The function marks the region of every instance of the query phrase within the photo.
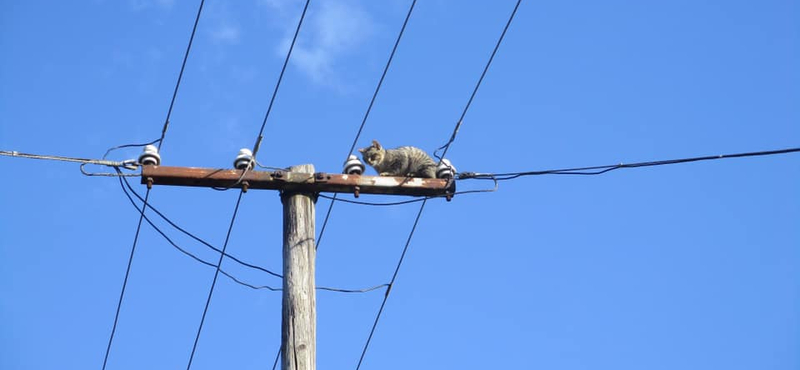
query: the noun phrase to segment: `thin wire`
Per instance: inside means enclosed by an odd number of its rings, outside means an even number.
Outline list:
[[[383,203],[377,202],[371,202],[357,201],[345,199],[337,199],[341,202],[359,205],[376,206],[393,206],[402,205],[420,202],[430,199],[443,198],[448,196],[446,195],[438,195],[434,196],[428,196],[421,198],[411,200],[394,202],[387,202]],[[450,194],[452,196],[459,195],[476,193],[480,193],[495,192],[497,189],[497,183],[495,183],[495,188],[491,189],[472,190],[457,192]],[[320,197],[327,199],[331,199],[334,197],[327,196],[323,194],[319,194],[319,198]]]
[[[146,143],[141,143],[125,144],[109,148],[105,153],[102,158],[104,159],[113,151],[124,148],[135,147],[142,147],[160,142],[161,139],[157,139]]]
[[[24,158],[30,159],[47,160],[70,162],[86,164],[92,164],[113,167],[123,167],[127,168],[134,165],[134,163],[130,161],[115,161],[80,158],[49,155],[32,154],[15,151],[10,151],[0,150],[0,155],[4,156]]]
[[[131,249],[130,256],[128,261],[125,275],[118,303],[116,310],[115,317],[103,362],[103,369],[107,368],[106,367],[117,325],[124,295],[130,273],[135,250],[137,245],[142,223],[144,217],[144,207],[140,214],[140,215]],[[147,202],[150,193],[150,189],[148,189],[143,200]]]
[[[198,262],[207,266],[216,268],[217,266],[200,258],[184,249],[177,244],[158,227],[145,215],[143,219],[170,244],[179,251]],[[382,284],[374,286],[360,289],[351,289],[335,288],[323,286],[316,286],[315,289],[319,290],[343,293],[364,293],[373,291],[383,287],[388,286],[388,284]],[[256,286],[240,280],[234,276],[220,268],[220,273],[226,276],[237,283],[255,290],[259,290],[266,289],[272,291],[280,291],[283,289],[264,285],[262,286]],[[130,194],[134,190],[128,189],[123,184],[121,177],[120,184],[123,191],[135,209],[140,212],[142,211],[136,204]],[[148,207],[157,213],[159,212],[148,204]],[[243,263],[246,266],[261,269],[257,266],[248,265]],[[224,253],[223,255],[233,259],[230,254]],[[178,227],[173,224],[173,227]]]
[[[135,249],[137,243],[140,230],[145,211],[147,207],[142,207],[133,244],[131,251],[121,292],[109,341],[105,355],[102,369],[105,370],[107,362],[117,325],[121,306],[123,299],[130,271]],[[158,140],[160,148],[165,136],[170,116],[175,99],[189,52],[202,10],[203,6],[204,0],[200,0],[200,4],[189,42],[189,46],[185,55],[170,107],[162,132],[161,136]],[[149,198],[150,190],[149,187],[143,199],[145,206]],[[115,148],[109,149],[104,156],[103,159],[114,149],[130,146],[131,145],[124,145]],[[141,145],[141,146],[153,144],[152,143]]]
[[[272,95],[255,143],[252,152],[253,161],[258,164],[257,156],[263,137],[263,133],[270,114],[291,55],[297,39],[310,2],[310,0],[307,0],[305,4],[291,43],[285,59],[275,87]],[[196,341],[192,351],[192,357],[193,357],[202,325],[202,320],[201,322],[200,329],[199,328]],[[241,181],[247,171],[243,171],[243,174],[237,182],[237,184]],[[240,192],[239,200],[241,200],[241,196],[243,192]],[[211,291],[209,294],[209,302],[211,297]],[[191,359],[190,357],[189,368],[191,365]],[[222,256],[221,254],[220,262],[221,264]],[[205,316],[205,312],[204,310],[203,320]],[[275,363],[277,365],[277,358]],[[231,226],[233,225],[233,220]]]
[[[424,199],[421,205],[412,227],[395,270],[386,291],[379,310],[372,327],[368,338],[366,342],[359,360],[356,370],[360,369],[362,363],[365,355],[380,319],[386,303],[391,292],[401,266],[421,216],[428,199]]]
[[[395,282],[398,273],[403,261],[409,245],[417,226],[428,199],[426,198],[422,200],[420,208],[393,275],[367,340],[358,363],[356,370],[359,370],[376,328],[380,319],[389,295]],[[458,130],[487,71],[512,21],[522,0],[518,0],[490,57],[477,83],[463,112],[456,125],[449,141],[442,147],[444,150],[441,157],[437,157],[440,165],[450,146],[455,139]]]
[[[413,0],[411,4],[389,57],[369,104],[356,135],[348,152],[348,156],[352,154],[358,140],[359,139],[372,108],[383,83],[403,35],[417,0]]]
[[[184,229],[175,223],[149,203],[145,205],[156,213],[161,218],[174,228],[191,238],[213,250],[218,253],[222,253],[222,250],[214,246],[202,239]],[[245,262],[230,254],[225,253],[224,256],[244,266],[264,272],[278,278],[282,278],[282,275],[274,272],[262,267]],[[143,201],[142,197],[136,192],[126,178],[125,180],[125,184],[130,192],[131,192],[141,201]],[[138,209],[138,206],[131,200],[132,204]]]
[[[204,322],[211,300],[218,276],[220,272],[220,268],[224,257],[225,250],[226,250],[238,211],[244,191],[240,191],[227,233],[225,241],[217,264],[214,277],[208,295],[207,299],[198,329],[186,370],[190,369],[197,346]]]
[[[304,7],[287,54],[278,79],[272,95],[266,112],[255,144],[252,153],[252,157],[255,159],[263,138],[263,133],[269,116],[271,111],[280,86],[291,55],[308,8],[310,0],[307,0]]]
[[[159,151],[163,143],[168,127],[170,119],[176,99],[186,65],[200,18],[205,0],[201,0],[197,13],[190,37],[184,57],[176,84],[165,120],[162,130],[161,136],[158,140],[158,145]]]
[[[407,25],[417,0],[413,0],[410,6],[386,64],[369,104],[358,130],[352,143],[348,153],[348,158],[353,152],[362,132],[378,94],[392,62]],[[331,201],[327,210],[315,248],[318,249],[327,226],[334,204],[337,199],[338,193],[334,193],[333,197],[329,198]]]
[[[434,154],[439,160],[439,165],[444,158],[450,146],[454,141],[466,114],[491,64],[518,9],[522,0],[518,0],[508,20],[484,69],[467,103],[458,121],[457,122],[449,140],[446,144],[436,150]],[[440,156],[435,153],[442,149],[444,150],[441,156]]]
[[[617,169],[647,167],[702,161],[746,157],[776,155],[800,152],[800,148],[789,148],[787,149],[717,155],[666,160],[642,162],[626,164],[620,164],[600,166],[585,167],[561,169],[538,171],[503,173],[491,174],[493,173],[477,173],[467,172],[459,173],[459,180],[470,179],[494,179],[497,181],[509,180],[524,176],[547,175],[600,175]]]
[[[280,345],[273,364],[272,370],[275,370],[277,366],[277,364],[280,358],[281,353],[283,348],[282,345]]]

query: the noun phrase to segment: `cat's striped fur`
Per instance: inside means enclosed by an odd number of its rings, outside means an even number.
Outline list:
[[[373,167],[378,172],[380,176],[392,176],[411,177],[436,178],[436,164],[432,158],[425,152],[418,148],[410,146],[405,146],[392,149],[385,149],[374,139],[371,146],[359,149],[366,163]]]

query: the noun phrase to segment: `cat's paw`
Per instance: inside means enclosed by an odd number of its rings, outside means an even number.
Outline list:
[[[393,176],[388,172],[382,172],[378,174],[380,175],[378,176]]]

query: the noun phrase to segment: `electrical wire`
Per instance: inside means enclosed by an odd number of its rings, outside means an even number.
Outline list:
[[[411,241],[421,216],[427,203],[427,199],[424,199],[420,207],[411,230],[408,237],[392,277],[386,291],[367,340],[365,344],[357,366],[356,370],[360,369],[362,363],[379,321],[381,317],[390,293],[398,275],[400,268],[405,257]]]
[[[153,211],[162,219],[174,228],[184,234],[218,253],[222,253],[222,250],[214,246],[181,227],[174,222],[152,205],[148,203],[147,207]],[[244,266],[261,271],[278,278],[282,278],[282,275],[262,267],[245,262],[230,254],[225,253],[224,256]],[[142,197],[135,191],[129,182],[125,178],[125,185],[129,191],[135,195],[140,201],[143,201]],[[138,208],[134,202],[134,207]]]
[[[165,120],[160,138],[157,140],[159,151],[163,144],[167,130],[169,125],[170,119],[179,89],[193,42],[202,11],[205,0],[201,0],[187,47],[180,70],[179,74],[171,100]]]
[[[358,130],[352,143],[347,156],[351,156],[357,144],[375,101],[383,83],[398,47],[416,3],[416,0],[413,0],[405,18],[386,64],[363,118]],[[315,248],[318,249],[327,226],[334,204],[338,198],[338,193],[334,193],[333,197],[325,197],[331,200],[327,210]]]
[[[447,195],[437,195],[435,196],[428,196],[421,198],[403,201],[393,202],[383,202],[385,203],[359,201],[344,199],[339,199],[336,201],[353,204],[359,205],[376,206],[393,206],[402,205],[420,202],[430,199],[441,198],[447,197]],[[497,183],[495,183],[495,188],[491,189],[472,190],[457,192],[450,194],[450,196],[475,193],[495,192],[497,189]],[[327,199],[333,199],[333,197],[321,194],[318,196]]]
[[[108,149],[107,150],[104,154],[102,158],[104,159],[107,158],[110,153],[116,150],[125,148],[134,147],[143,147],[149,145],[156,144],[154,143],[159,143],[161,139],[157,139],[152,141],[144,143],[139,143],[125,144],[112,147]],[[162,130],[163,132],[163,127]]]
[[[424,198],[418,212],[400,258],[398,262],[391,280],[387,289],[380,307],[361,354],[356,370],[359,370],[370,344],[379,321],[395,282],[401,266],[419,221],[428,199]],[[460,117],[448,142],[439,149],[444,149],[441,157],[437,156],[439,160],[439,164],[441,164],[450,146],[454,140],[466,114],[497,51],[519,7],[521,0],[518,0],[489,59]]]
[[[226,250],[235,221],[244,191],[240,191],[237,200],[227,233],[225,241],[223,245],[222,252],[216,265],[215,273],[208,295],[196,336],[186,370],[190,369],[200,336],[204,322],[211,300],[218,276],[220,272],[220,268],[223,261],[225,250]]]
[[[518,0],[504,28],[478,81],[460,117],[455,126],[450,138],[446,144],[434,151],[434,156],[438,159],[440,165],[450,147],[450,146],[454,141],[462,123],[485,76],[502,42],[506,33],[509,28],[518,9],[522,0]],[[444,149],[444,150],[440,157],[437,153],[437,151]]]
[[[789,148],[776,150],[727,154],[676,159],[643,162],[624,164],[623,163],[612,165],[585,167],[535,171],[503,173],[485,173],[463,172],[458,174],[459,180],[472,179],[493,179],[496,181],[501,181],[514,179],[525,176],[548,175],[600,175],[617,169],[647,167],[703,161],[747,157],[777,155],[800,152],[800,148]]]
[[[117,308],[113,325],[105,355],[102,369],[105,370],[113,340],[126,287],[130,272],[135,250],[137,244],[140,231],[151,189],[149,187],[143,200],[145,205],[142,208],[130,254]],[[163,124],[161,136],[157,141],[160,149],[167,131],[169,120],[179,87],[191,46],[203,8],[204,0],[200,0],[200,3],[186,52],[182,64],[179,75],[164,125]],[[115,147],[107,151],[103,158],[104,159]],[[116,146],[116,149],[129,146],[131,145]],[[137,146],[149,145],[156,142],[142,145],[134,144]]]
[[[206,261],[181,247],[176,243],[157,226],[145,215],[144,220],[172,246],[185,255],[204,265],[217,268],[214,264]],[[364,293],[373,291],[383,287],[388,286],[388,284],[382,284],[374,286],[360,289],[351,289],[335,288],[323,286],[318,286],[314,288],[319,290],[343,293]],[[259,290],[266,289],[272,291],[280,291],[283,289],[264,285],[260,286],[256,286],[240,280],[231,274],[221,269],[220,273],[226,276],[237,283],[255,290]],[[132,192],[142,201],[144,200],[130,188],[130,184],[126,182],[124,186],[122,181],[124,178],[120,176],[120,184],[124,193],[130,202],[137,211],[141,213],[141,209],[137,205],[130,193]],[[205,244],[205,242],[181,229],[176,225],[159,213],[151,204],[146,205],[178,230]],[[275,274],[258,266],[247,264],[236,259],[229,254],[225,253],[223,255],[236,261],[245,266],[257,269],[273,274]],[[282,278],[281,274],[276,276]]]
[[[252,152],[253,163],[258,164],[257,155],[263,139],[263,133],[274,103],[285,72],[305,17],[311,0],[306,0],[304,7],[299,20],[291,43],[282,67],[272,95],[255,143]],[[190,368],[202,327],[206,312],[205,310],[203,315],[189,362],[187,370]],[[212,281],[212,287],[209,293],[208,301],[210,301],[214,286]],[[242,174],[237,183],[241,182],[249,167]],[[243,191],[239,195],[239,200],[236,207],[237,211],[241,198]],[[236,215],[235,210],[231,223],[231,229]],[[222,260],[223,255],[220,255],[220,265]],[[216,272],[219,273],[219,265]],[[227,234],[230,235],[230,228]],[[216,273],[215,275],[214,282],[216,281]],[[205,307],[207,311],[208,303]],[[223,253],[225,249],[223,246]]]
[[[144,219],[144,207],[140,214],[140,215],[131,249],[130,256],[128,261],[125,275],[115,315],[114,321],[103,363],[103,369],[107,368],[106,367],[116,329],[123,300],[130,272],[135,251],[137,245],[143,219]],[[145,202],[149,199],[150,189],[148,189],[145,195],[144,200]]]
[[[298,36],[310,2],[310,0],[307,0],[298,23],[291,43],[272,95],[260,129],[252,153],[252,158],[255,160],[263,138],[263,134],[268,118],[270,114],[276,97],[289,61]]]
[[[32,154],[15,151],[10,151],[0,150],[0,155],[4,156],[24,158],[30,159],[47,160],[70,162],[85,164],[90,164],[107,166],[112,167],[123,167],[129,169],[134,169],[138,166],[132,161],[111,161],[103,159],[102,160],[81,158],[47,155]]]

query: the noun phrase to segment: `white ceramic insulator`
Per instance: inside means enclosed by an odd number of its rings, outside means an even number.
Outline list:
[[[353,175],[360,175],[364,173],[365,167],[363,163],[359,160],[357,156],[353,155],[350,155],[345,163],[344,174]]]
[[[253,164],[253,160],[252,151],[246,148],[242,148],[234,161],[234,168],[241,170],[245,169],[252,168]]]
[[[448,159],[442,159],[441,163],[437,166],[436,177],[439,178],[453,178],[457,172],[455,167],[451,163]]]
[[[139,156],[138,161],[141,165],[160,165],[161,158],[158,152],[158,148],[153,145],[146,145],[143,150],[143,153]]]

